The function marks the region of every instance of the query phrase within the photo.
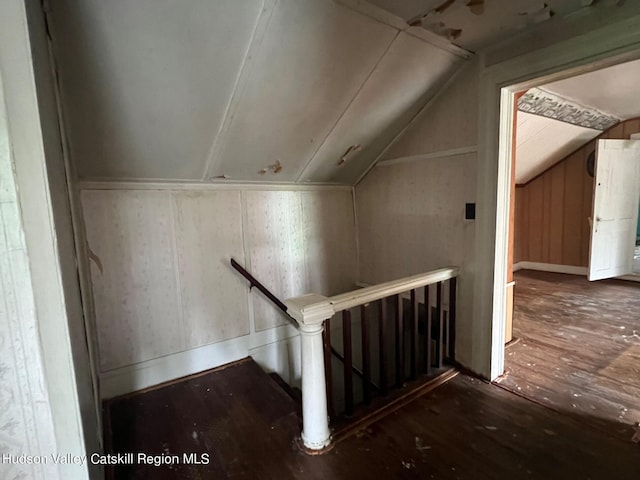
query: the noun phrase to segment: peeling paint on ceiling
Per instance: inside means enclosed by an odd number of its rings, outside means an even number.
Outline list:
[[[397,26],[330,0],[188,0],[188,8],[171,0],[141,0],[121,2],[58,0],[48,12],[60,82],[62,106],[68,137],[70,154],[80,178],[98,180],[250,181],[263,182],[325,182],[351,184],[371,165],[393,137],[469,55],[448,43],[436,44]]]
[[[368,0],[373,4],[405,20],[409,25],[418,26],[437,34],[466,49],[476,51],[487,45],[505,39],[508,35],[549,20],[555,15],[565,15],[592,6],[596,1],[574,0],[407,0]]]
[[[237,181],[353,184],[372,165],[397,134],[471,56],[468,51],[508,37],[515,31],[566,13],[611,0],[369,0],[190,0],[140,0],[124,2],[57,0],[47,12],[60,82],[62,107],[71,158],[81,179],[111,180]]]

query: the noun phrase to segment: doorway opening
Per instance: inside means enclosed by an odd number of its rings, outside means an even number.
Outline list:
[[[514,235],[512,247],[514,279],[513,314],[513,340],[505,349],[505,374],[497,381],[501,386],[549,407],[565,412],[590,425],[626,439],[633,435],[633,423],[640,420],[640,380],[634,366],[640,358],[640,284],[608,279],[634,273],[638,240],[638,217],[640,193],[640,140],[631,140],[640,130],[640,93],[631,80],[640,72],[640,61],[636,60],[529,88],[517,99],[515,107],[513,162],[514,192],[511,197],[513,214],[510,230]],[[510,338],[508,321],[506,339]]]

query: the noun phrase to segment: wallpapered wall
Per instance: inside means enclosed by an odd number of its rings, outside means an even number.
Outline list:
[[[34,455],[49,455],[56,452],[56,443],[42,365],[29,264],[13,172],[4,101],[0,83],[0,282],[2,286],[2,294],[0,300],[0,452],[15,455],[27,454]],[[56,465],[18,465],[0,462],[0,478],[10,480],[28,478],[59,478]]]

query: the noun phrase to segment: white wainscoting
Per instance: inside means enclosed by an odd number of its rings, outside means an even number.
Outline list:
[[[91,288],[95,305],[94,327],[97,333],[102,398],[106,398],[144,388],[220,365],[252,354],[267,371],[275,371],[295,384],[299,377],[297,331],[287,324],[287,318],[258,292],[249,293],[247,282],[229,266],[231,256],[282,299],[310,292],[331,295],[353,289],[356,282],[357,262],[353,201],[350,189],[332,187],[290,190],[259,189],[254,187],[160,190],[136,189],[133,184],[131,189],[84,189],[81,193],[88,245],[91,253]]]

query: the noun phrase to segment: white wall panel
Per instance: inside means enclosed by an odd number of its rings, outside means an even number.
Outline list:
[[[178,351],[185,347],[177,284],[177,269],[173,235],[172,202],[169,192],[103,191],[84,191],[82,197],[89,248],[100,260],[102,271],[93,261],[91,269],[101,367],[103,371],[150,359]]]
[[[168,0],[105,1],[97,0],[60,0],[50,4],[48,9],[61,83],[63,105],[72,157],[80,177],[201,179],[213,140],[221,124],[264,2],[260,0],[191,0],[184,2]]]
[[[378,61],[397,32],[392,28],[331,1],[321,0],[280,0],[275,8],[249,80],[219,151],[209,172],[211,176],[226,174],[236,179],[292,181],[296,179],[298,169],[309,161]],[[257,172],[264,166],[273,164],[279,160],[284,168],[277,176],[262,176]]]
[[[358,233],[360,253],[360,281],[371,284],[387,281],[451,265],[463,267],[460,282],[457,340],[459,359],[462,363],[470,361],[470,325],[470,303],[472,298],[475,228],[475,222],[464,220],[465,202],[475,202],[476,176],[476,158],[474,153],[419,161],[374,168],[356,188],[356,209],[358,217]]]
[[[318,151],[311,164],[301,175],[301,179],[322,182],[330,181],[353,184],[375,159],[382,150],[427,100],[453,72],[461,58],[401,31],[368,80]],[[338,162],[350,145],[361,144],[362,150],[350,156],[346,162],[338,167]]]
[[[252,274],[281,300],[309,292],[307,288],[307,270],[300,198],[300,192],[280,191],[253,191],[245,193],[246,197],[247,232],[251,270]],[[286,317],[261,294],[256,291],[252,296],[256,331],[259,331],[287,323]]]
[[[302,212],[302,227],[304,234],[305,252],[307,268],[306,272],[308,291],[329,296],[344,292],[353,289],[356,282],[357,262],[355,243],[355,220],[352,205],[352,193],[348,191],[314,191],[312,192],[301,192]]]
[[[249,294],[247,282],[228,265],[232,256],[281,299],[312,292],[330,295],[355,288],[357,257],[352,193],[348,189],[315,187],[293,190],[221,186],[209,189],[144,189],[84,190],[81,194],[89,245],[95,256],[91,268],[98,340],[105,396],[116,395],[212,367],[254,353],[267,368],[278,371],[284,378],[298,379],[299,361],[296,341],[281,342],[297,335],[297,331],[289,326],[285,316],[256,290]]]
[[[468,64],[456,76],[451,85],[434,99],[432,104],[428,105],[385,153],[382,160],[393,159],[448,150],[463,147],[473,146],[477,145],[478,115],[478,94],[479,72],[477,60]]]
[[[229,260],[232,256],[241,264],[245,264],[242,227],[241,196],[240,191],[221,191],[194,194],[186,193],[175,194],[176,210],[176,247],[178,252],[181,299],[186,347],[190,348],[249,334],[249,321],[247,297],[247,283],[229,266]]]
[[[473,222],[464,222],[465,203],[475,201],[475,154],[468,154],[440,159],[434,159],[374,168],[357,189],[356,204],[358,215],[360,246],[360,281],[373,284],[450,265],[461,265],[465,258],[464,240],[466,236],[473,236]]]

